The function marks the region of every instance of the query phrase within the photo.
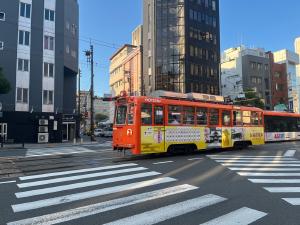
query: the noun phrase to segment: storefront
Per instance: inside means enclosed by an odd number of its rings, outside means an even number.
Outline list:
[[[76,119],[74,115],[63,115],[62,130],[62,136],[63,142],[73,141],[76,137]]]

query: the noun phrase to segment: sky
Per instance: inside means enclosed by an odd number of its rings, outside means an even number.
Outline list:
[[[300,0],[220,0],[220,22],[221,44],[221,50],[237,46],[241,44],[251,47],[256,47],[265,48],[266,51],[274,51],[282,49],[294,50],[294,39],[300,36]],[[86,61],[84,51],[89,49],[90,40],[94,46],[95,78],[95,89],[96,95],[101,96],[105,93],[109,93],[109,59],[117,49],[126,43],[131,43],[131,32],[140,24],[142,24],[142,0],[79,0],[80,16],[80,35],[79,39],[80,49],[80,67],[82,71],[81,86],[81,90],[89,90],[90,84],[90,68]]]

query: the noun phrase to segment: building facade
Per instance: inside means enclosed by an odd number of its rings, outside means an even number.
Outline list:
[[[264,49],[260,49],[248,48],[241,46],[242,47],[232,48],[225,50],[222,57],[221,68],[221,81],[222,95],[228,97],[232,99],[243,98],[246,92],[250,90],[254,90],[257,94],[260,99],[264,102],[266,109],[271,109],[272,106],[271,101],[271,90],[270,67],[269,55],[265,53]]]
[[[219,77],[220,47],[219,0],[144,0],[143,12],[144,10],[143,41],[143,81],[146,95],[156,90],[160,90],[173,91],[182,93],[193,92],[197,92],[213,94],[219,94]]]
[[[1,46],[0,51],[0,65],[3,69],[6,77],[10,82],[12,89],[8,94],[0,96],[0,102],[2,102],[4,113],[0,123],[5,123],[7,127],[7,138],[19,140],[14,132],[17,128],[22,133],[30,132],[33,137],[27,137],[22,141],[31,142],[55,142],[65,140],[70,140],[76,136],[76,125],[78,121],[75,114],[76,106],[76,78],[78,70],[78,44],[79,8],[77,0],[1,0],[0,14],[5,16],[0,19],[0,29],[6,32],[1,32],[0,37]],[[14,121],[10,121],[8,114],[12,114],[17,113],[25,122],[21,123]]]

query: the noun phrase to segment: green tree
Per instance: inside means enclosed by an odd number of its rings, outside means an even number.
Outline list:
[[[2,68],[0,66],[0,94],[7,94],[11,89],[10,83],[8,81],[4,76]]]
[[[247,89],[245,92],[245,99],[240,100],[236,100],[235,103],[236,105],[249,106],[255,107],[263,109],[265,108],[265,105],[263,101],[258,97],[256,92],[252,89]]]
[[[108,119],[108,116],[104,115],[100,113],[99,113],[95,115],[95,120],[98,122],[104,121]]]

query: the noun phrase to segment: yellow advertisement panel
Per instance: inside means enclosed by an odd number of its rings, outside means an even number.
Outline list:
[[[265,143],[264,140],[264,128],[262,127],[246,127],[245,130],[245,139],[251,141],[253,145],[263,145]]]
[[[142,126],[141,129],[141,154],[157,153],[161,153],[165,152],[165,128],[160,126],[154,126],[156,127],[148,126]]]

